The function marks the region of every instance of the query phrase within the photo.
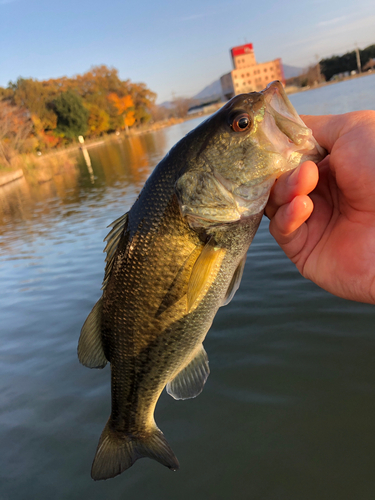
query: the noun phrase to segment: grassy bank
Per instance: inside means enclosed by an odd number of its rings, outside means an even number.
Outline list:
[[[50,154],[43,156],[38,156],[35,154],[28,154],[15,156],[12,160],[11,164],[6,166],[0,165],[0,187],[20,178],[24,176],[29,181],[40,184],[49,181],[55,176],[64,171],[76,168],[76,161],[68,151],[55,151],[54,154]]]

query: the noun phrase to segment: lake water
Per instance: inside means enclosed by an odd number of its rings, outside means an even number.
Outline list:
[[[212,371],[202,394],[194,400],[175,401],[164,393],[157,406],[156,419],[180,461],[181,469],[175,473],[146,458],[115,479],[94,483],[89,476],[97,441],[110,412],[109,369],[90,370],[78,364],[76,346],[81,326],[99,295],[104,268],[103,241],[107,225],[129,209],[151,171],[172,145],[201,120],[196,119],[150,134],[111,141],[89,150],[93,172],[90,177],[82,153],[78,152],[78,168],[41,180],[30,176],[0,191],[1,350],[0,359],[0,500],[116,499],[159,500],[373,500],[375,496],[375,307],[337,299],[301,277],[268,233],[268,220],[264,220],[249,252],[242,285],[230,305],[220,309],[205,343]],[[299,113],[338,113],[359,109],[375,109],[375,75],[365,77],[290,96]]]

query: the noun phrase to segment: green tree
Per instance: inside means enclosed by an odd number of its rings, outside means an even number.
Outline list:
[[[81,97],[69,90],[62,93],[53,101],[54,110],[57,116],[57,122],[56,133],[70,140],[77,138],[79,135],[83,135],[87,131],[89,111],[85,108]]]
[[[357,66],[356,51],[352,51],[344,54],[341,56],[335,55],[329,58],[323,59],[320,62],[321,71],[324,75],[327,80],[329,80],[335,75],[341,73],[355,71],[358,69]],[[371,45],[362,50],[359,50],[361,65],[364,66],[370,59],[375,57],[375,45]]]
[[[27,109],[31,115],[35,115],[41,122],[45,130],[53,130],[56,126],[56,116],[49,105],[51,99],[49,94],[43,83],[36,80],[19,78],[15,84],[10,83],[10,88],[13,89],[13,96],[12,100],[14,105]]]

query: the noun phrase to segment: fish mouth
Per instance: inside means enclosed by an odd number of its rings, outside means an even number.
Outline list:
[[[272,81],[264,90],[260,92],[263,96],[266,104],[265,118],[263,124],[263,130],[269,140],[274,147],[284,155],[293,166],[297,162],[299,164],[307,160],[311,160],[317,163],[325,157],[327,153],[317,142],[313,136],[311,130],[307,127],[299,116],[286,94],[282,84],[278,81]]]

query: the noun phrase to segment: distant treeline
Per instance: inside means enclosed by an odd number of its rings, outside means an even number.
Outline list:
[[[43,81],[20,78],[14,83],[10,82],[7,88],[0,88],[0,165],[10,165],[12,158],[16,153],[40,151],[66,144],[76,139],[80,135],[90,138],[97,137],[105,133],[140,126],[152,119],[156,96],[144,83],[133,83],[129,80],[121,80],[116,69],[101,65],[93,68],[86,73],[69,78],[65,77]]]
[[[352,51],[345,54],[341,56],[333,56],[329,58],[323,59],[320,62],[320,71],[328,82],[335,75],[342,73],[354,71],[358,70],[356,55],[356,51]],[[363,50],[359,49],[360,60],[362,69],[369,61],[369,60],[375,58],[375,44],[374,44],[367,47]]]

